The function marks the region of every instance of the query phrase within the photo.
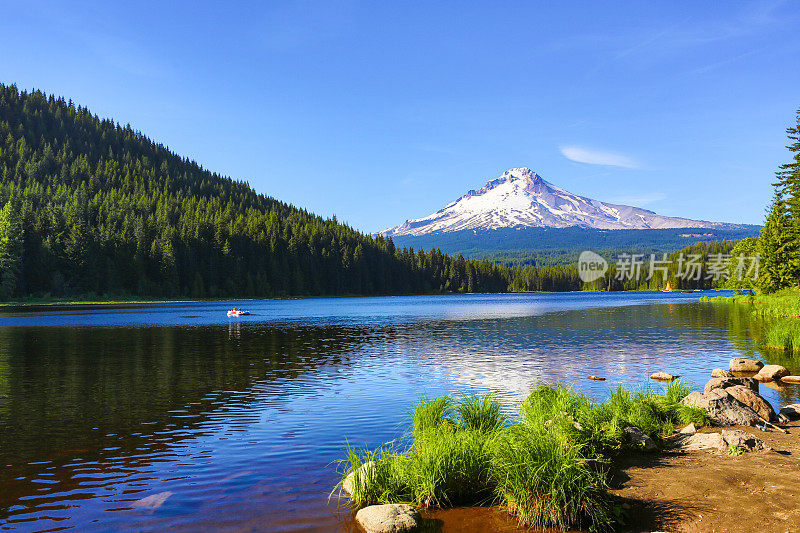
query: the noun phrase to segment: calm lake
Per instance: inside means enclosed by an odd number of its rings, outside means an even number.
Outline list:
[[[30,309],[0,313],[0,526],[6,531],[103,530],[352,531],[349,511],[328,495],[338,480],[334,461],[343,457],[347,444],[372,447],[401,435],[410,405],[421,397],[469,391],[498,391],[509,405],[521,400],[535,383],[567,383],[596,399],[618,385],[662,387],[648,378],[654,370],[675,373],[702,388],[714,367],[727,367],[729,358],[744,355],[782,364],[798,374],[800,365],[780,354],[760,353],[751,337],[753,327],[745,310],[698,301],[705,293],[574,293],[315,299]],[[776,407],[799,397],[797,387],[775,390],[761,385],[762,394]],[[252,311],[250,316],[229,320],[224,312],[235,305]],[[492,517],[495,531],[512,527],[501,515]],[[586,380],[589,374],[607,377],[604,383]],[[446,530],[459,527],[442,514]]]

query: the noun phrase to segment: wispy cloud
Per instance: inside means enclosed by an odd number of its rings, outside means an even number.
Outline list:
[[[574,146],[561,146],[560,151],[567,159],[582,163],[597,165],[611,166],[634,169],[641,166],[636,160],[624,155],[606,151],[590,149]]]

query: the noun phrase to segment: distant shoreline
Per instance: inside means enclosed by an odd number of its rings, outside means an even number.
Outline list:
[[[10,302],[0,302],[0,310],[11,308],[23,308],[69,306],[107,306],[165,304],[172,304],[214,302],[243,302],[283,300],[351,298],[416,296],[457,296],[503,294],[564,294],[587,293],[627,293],[662,292],[651,290],[628,290],[620,291],[584,290],[582,291],[525,291],[494,293],[490,292],[482,293],[434,293],[412,294],[363,295],[357,294],[335,295],[314,295],[275,297],[247,298],[224,297],[209,299],[134,299],[106,300],[35,299]],[[729,291],[729,289],[704,289],[700,292],[718,292]],[[671,294],[680,294],[684,291],[676,290]]]

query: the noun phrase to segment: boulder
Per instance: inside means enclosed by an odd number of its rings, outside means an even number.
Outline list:
[[[706,384],[704,388],[704,392],[708,392],[714,389],[724,389],[739,385],[745,386],[757,393],[758,391],[758,382],[752,378],[740,377],[731,377],[729,378],[711,378]]]
[[[726,450],[727,446],[721,434],[717,433],[696,433],[691,435],[687,435],[677,442],[677,447],[683,450],[692,451],[709,449],[720,450]]]
[[[634,447],[643,451],[657,451],[658,447],[652,439],[638,428],[634,427],[627,427],[622,431],[624,432],[623,436],[625,441],[626,442]]]
[[[741,403],[723,389],[714,389],[708,392],[692,392],[681,401],[682,404],[693,406],[705,409],[707,417],[715,424],[720,426],[739,425],[748,425],[755,426],[760,420],[758,414],[749,407]]]
[[[374,475],[375,463],[374,461],[368,461],[360,466],[357,470],[349,473],[345,478],[342,484],[342,488],[348,495],[352,495],[356,482],[356,478],[358,478],[358,483],[362,490],[364,489],[367,479],[370,479]]]
[[[784,416],[789,420],[796,420],[800,419],[800,404],[790,404],[780,409],[780,414]]]
[[[672,381],[678,378],[680,376],[675,375],[665,372],[656,372],[651,375],[651,379],[661,381]]]
[[[680,434],[695,434],[697,431],[696,427],[694,423],[690,423],[679,431]]]
[[[800,384],[800,376],[792,375],[787,375],[789,376],[784,376],[779,379],[783,383],[796,384]]]
[[[729,370],[732,372],[759,372],[764,365],[759,361],[750,359],[738,358],[732,358],[729,363]]]
[[[773,422],[777,420],[777,416],[771,405],[763,398],[758,394],[754,392],[749,388],[741,385],[737,385],[723,390],[743,404],[749,407],[765,420]]]
[[[727,378],[734,377],[734,375],[729,371],[725,370],[721,368],[717,368],[713,370],[711,374],[712,378]]]
[[[782,378],[782,377],[790,375],[790,372],[784,367],[780,365],[767,365],[762,367],[754,377],[756,379],[760,381],[762,380],[777,380]]]
[[[742,430],[722,430],[722,433],[697,433],[690,435],[684,435],[677,441],[675,446],[680,449],[686,451],[691,451],[711,449],[721,451],[726,451],[732,446],[741,446],[746,451],[756,451],[769,449],[761,439],[752,434]]]
[[[746,431],[740,430],[722,430],[721,434],[726,443],[727,447],[736,446],[740,446],[747,451],[757,451],[769,449],[761,439],[754,435]]]
[[[369,533],[401,533],[417,531],[420,527],[422,519],[420,514],[415,508],[410,505],[404,504],[386,504],[382,505],[375,505],[366,507],[359,510],[356,515],[356,520],[361,527]]]

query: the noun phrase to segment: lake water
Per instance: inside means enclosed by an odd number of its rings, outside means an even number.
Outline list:
[[[372,447],[402,435],[409,406],[422,395],[497,390],[509,405],[522,399],[534,384],[561,381],[597,399],[619,385],[644,386],[653,371],[674,372],[701,387],[714,367],[726,367],[731,357],[743,355],[775,360],[800,374],[800,367],[790,359],[759,353],[751,339],[747,314],[731,307],[698,301],[704,293],[575,293],[551,294],[384,297],[198,303],[34,309],[0,314],[0,528],[7,530],[104,530],[352,531],[350,512],[328,496],[338,479],[333,461],[342,457],[347,444]],[[798,398],[797,387],[775,390],[761,386],[763,395],[776,406]],[[224,312],[235,305],[249,309],[253,315],[229,320]],[[510,528],[512,522],[493,516],[495,530]],[[602,383],[586,380],[589,374],[607,377]]]

